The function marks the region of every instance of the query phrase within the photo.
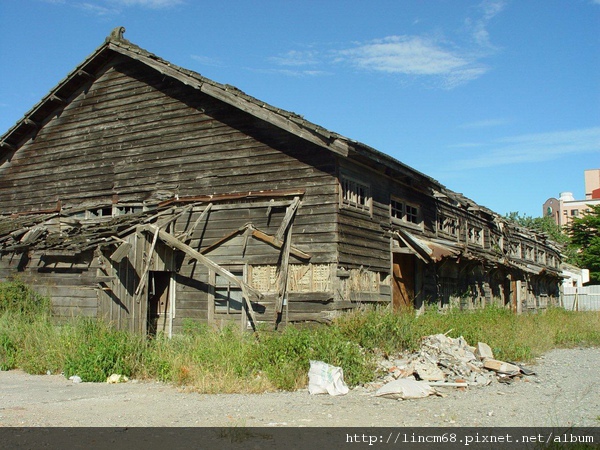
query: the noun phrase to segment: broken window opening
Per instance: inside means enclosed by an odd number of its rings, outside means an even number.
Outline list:
[[[342,204],[363,211],[370,213],[372,200],[369,185],[343,175],[341,178]]]

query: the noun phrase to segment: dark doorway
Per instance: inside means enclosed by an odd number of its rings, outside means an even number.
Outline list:
[[[171,272],[154,271],[149,272],[148,287],[148,304],[147,327],[147,335],[156,337],[157,333],[169,331],[169,287],[171,276]]]

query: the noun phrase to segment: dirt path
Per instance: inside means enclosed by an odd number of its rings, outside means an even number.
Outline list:
[[[333,397],[326,395],[310,396],[307,390],[255,395],[204,395],[183,392],[174,387],[154,382],[131,382],[118,384],[92,383],[75,384],[61,376],[32,376],[19,371],[0,372],[0,426],[100,426],[134,427],[145,426],[226,426],[271,427],[276,426],[299,427],[341,426],[345,427],[482,426],[525,426],[538,427],[559,426],[600,427],[600,349],[553,350],[539,360],[533,368],[538,374],[508,385],[495,382],[491,385],[462,391],[450,390],[447,396],[404,401],[377,398],[362,388],[351,390],[347,396]]]

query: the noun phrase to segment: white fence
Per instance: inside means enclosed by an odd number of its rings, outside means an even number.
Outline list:
[[[600,285],[592,285],[594,286],[578,287],[565,287],[563,293],[563,307],[568,310],[589,311],[600,311]]]

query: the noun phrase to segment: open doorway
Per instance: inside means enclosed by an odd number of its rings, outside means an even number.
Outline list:
[[[170,302],[169,289],[171,278],[171,273],[162,271],[150,271],[148,281],[148,297],[147,320],[147,335],[153,337],[160,333],[168,333],[170,330]]]

